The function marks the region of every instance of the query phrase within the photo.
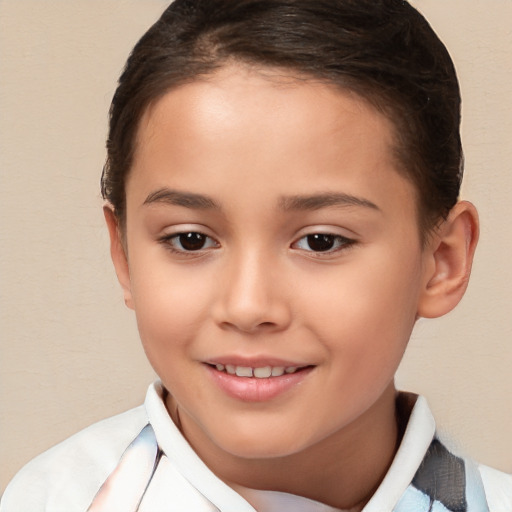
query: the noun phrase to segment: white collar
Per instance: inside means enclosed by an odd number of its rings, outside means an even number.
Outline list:
[[[145,402],[146,410],[160,448],[172,460],[175,467],[198,491],[221,511],[255,512],[254,508],[240,495],[216,476],[203,462],[188,443],[174,423],[168,413],[163,400],[164,391],[161,383],[157,381],[149,387]],[[364,508],[362,512],[373,512],[392,511],[395,506],[411,482],[435,434],[435,423],[425,398],[419,396],[413,407],[401,443],[393,461],[385,477],[377,490]],[[268,512],[286,510],[320,512],[333,512],[337,510],[323,504],[292,495],[270,491],[254,491],[257,503],[268,503]],[[303,508],[307,503],[310,508]]]
[[[406,429],[398,450],[389,469],[379,487],[364,508],[362,512],[374,512],[391,511],[395,506],[413,479],[434,437],[436,428],[434,419],[425,398],[418,395],[407,423]]]

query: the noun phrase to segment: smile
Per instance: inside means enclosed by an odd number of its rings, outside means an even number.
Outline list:
[[[230,375],[235,375],[239,377],[245,377],[249,378],[253,377],[263,379],[274,377],[279,377],[285,374],[292,374],[301,368],[294,366],[287,367],[281,366],[266,366],[260,367],[238,366],[227,364],[226,365],[218,363],[213,366],[220,372],[224,372]]]
[[[287,365],[280,361],[266,361],[266,365],[262,362],[253,362],[254,367],[247,364],[231,364],[235,361],[221,363],[210,360],[205,366],[214,384],[224,393],[232,398],[247,402],[265,402],[291,391],[304,381],[317,367],[313,365]]]

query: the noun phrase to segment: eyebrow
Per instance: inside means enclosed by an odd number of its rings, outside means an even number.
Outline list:
[[[295,210],[316,210],[328,207],[342,207],[357,206],[372,209],[377,211],[381,211],[377,205],[366,199],[343,193],[321,193],[322,194],[288,196],[280,198],[280,204],[281,208],[286,211]]]
[[[380,211],[380,208],[372,202],[366,199],[343,193],[320,193],[320,194],[286,196],[280,197],[279,204],[280,208],[285,211],[303,210],[316,210],[328,207],[344,207],[355,206],[367,208]],[[182,192],[166,188],[162,188],[148,195],[143,204],[148,205],[160,203],[193,209],[206,210],[221,210],[220,206],[211,198],[205,195],[187,192]]]
[[[161,203],[171,205],[180,206],[192,209],[209,210],[213,209],[217,210],[221,209],[215,201],[209,197],[204,195],[194,193],[182,192],[166,188],[163,188],[149,194],[143,204],[148,205],[156,203]]]

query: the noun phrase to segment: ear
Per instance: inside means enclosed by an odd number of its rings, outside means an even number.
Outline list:
[[[474,206],[466,201],[460,201],[452,209],[448,217],[440,226],[432,237],[426,250],[425,283],[422,289],[418,309],[418,317],[434,318],[439,317],[449,312],[460,302],[467,288],[479,233],[478,215]]]
[[[129,268],[127,255],[118,219],[113,211],[113,207],[106,204],[103,208],[104,214],[110,237],[110,248],[111,256],[119,282],[123,290],[125,304],[130,308],[134,309],[131,291],[131,285]]]

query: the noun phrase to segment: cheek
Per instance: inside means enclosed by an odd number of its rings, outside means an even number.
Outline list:
[[[337,356],[337,362],[357,370],[359,376],[381,373],[394,373],[403,354],[415,322],[420,276],[418,263],[414,260],[397,261],[383,255],[381,258],[375,257],[366,262],[340,269],[337,275],[309,286],[310,320],[309,328],[314,329],[333,357]]]
[[[132,293],[140,336],[149,357],[154,352],[164,352],[158,356],[166,356],[165,351],[172,351],[189,343],[204,322],[209,310],[209,298],[211,294],[211,280],[205,278],[200,271],[186,270],[169,265],[168,262],[157,263],[153,260],[152,265],[138,265],[137,261],[133,262],[131,275]]]

